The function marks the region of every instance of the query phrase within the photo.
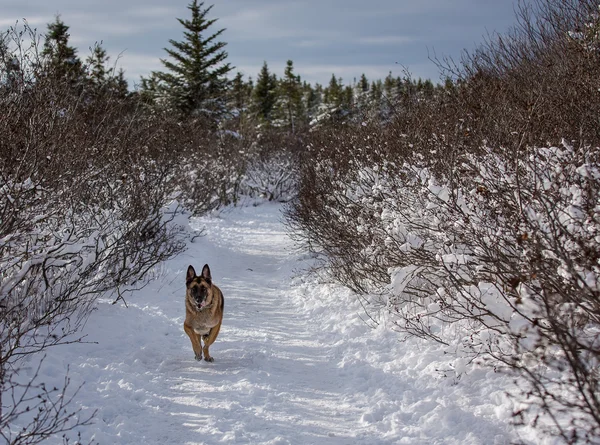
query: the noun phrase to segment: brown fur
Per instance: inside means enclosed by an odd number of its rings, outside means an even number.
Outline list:
[[[205,360],[209,362],[215,361],[209,354],[209,348],[215,340],[220,330],[223,316],[224,299],[221,291],[212,281],[209,267],[206,263],[203,268],[201,275],[197,276],[193,267],[189,265],[186,277],[186,317],[184,323],[184,330],[191,340],[196,360],[201,360],[203,355]],[[202,339],[205,346],[200,345]]]

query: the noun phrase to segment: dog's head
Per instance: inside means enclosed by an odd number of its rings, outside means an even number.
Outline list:
[[[212,280],[209,267],[206,263],[203,268],[200,276],[197,276],[193,266],[188,267],[186,278],[186,298],[195,309],[199,311],[208,306],[212,303],[213,292],[212,291]]]

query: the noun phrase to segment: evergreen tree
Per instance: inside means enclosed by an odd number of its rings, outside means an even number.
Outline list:
[[[206,19],[213,6],[203,9],[204,2],[193,1],[188,6],[192,16],[191,20],[177,19],[185,29],[183,41],[168,40],[174,49],[164,49],[172,60],[160,59],[167,72],[154,72],[152,76],[158,85],[158,94],[164,96],[171,106],[185,116],[202,113],[207,113],[218,117],[225,112],[225,99],[228,82],[226,75],[234,68],[224,61],[228,55],[223,49],[227,44],[216,40],[226,29],[221,29],[205,38],[206,32],[218,19]]]
[[[365,74],[363,73],[357,85],[358,92],[359,91],[365,93],[369,92],[369,83]]]
[[[343,99],[343,88],[341,79],[337,79],[333,73],[330,81],[324,92],[324,105],[330,108],[335,109],[340,107],[342,103]]]
[[[111,91],[113,95],[120,98],[124,98],[129,96],[128,83],[125,77],[125,71],[121,68],[116,76],[112,77],[108,80],[108,84]]]
[[[388,101],[393,102],[398,94],[399,93],[398,89],[398,85],[395,79],[390,71],[384,80],[383,85],[383,91],[385,96]]]
[[[369,101],[370,105],[369,116],[371,119],[380,120],[383,118],[384,110],[387,109],[387,105],[386,100],[383,96],[383,82],[379,79],[372,82],[370,86],[369,95]]]
[[[47,61],[44,70],[46,74],[60,78],[66,77],[72,80],[80,80],[83,75],[83,69],[81,61],[77,56],[77,50],[68,44],[68,41],[70,36],[68,32],[69,27],[60,19],[57,15],[53,23],[48,24],[48,32],[45,37],[45,41],[41,55]]]
[[[294,134],[297,129],[305,120],[305,114],[302,101],[303,97],[302,92],[302,84],[299,76],[294,74],[293,61],[288,60],[286,66],[283,77],[279,83],[277,101],[275,105],[275,110],[277,121],[277,126],[286,127]]]
[[[344,87],[343,83],[341,78],[337,78],[333,74],[328,85],[324,91],[324,97],[322,106],[320,108],[320,112],[317,120],[321,122],[326,120],[339,121],[345,119],[349,116],[353,102],[353,90],[351,86]]]
[[[163,98],[160,97],[159,86],[159,82],[155,75],[151,75],[146,78],[142,76],[140,79],[140,83],[139,88],[136,94],[143,104],[156,105],[157,100],[159,103]]]
[[[424,96],[429,98],[433,96],[435,92],[435,87],[433,83],[430,79],[426,79],[423,83],[422,92]]]
[[[394,78],[390,71],[382,83],[382,93],[379,110],[380,112],[380,119],[385,122],[390,120],[390,119],[396,111],[399,104],[400,96],[405,94],[407,90],[407,86],[400,77]]]
[[[379,103],[381,101],[383,93],[383,84],[382,82],[379,78],[377,81],[373,81],[371,84],[369,96],[371,101]]]
[[[318,114],[319,107],[321,106],[323,98],[323,90],[321,85],[317,83],[314,88],[308,82],[304,82],[303,87],[303,98],[304,108],[306,115],[306,120],[309,122],[313,120]]]
[[[109,57],[104,49],[100,44],[96,43],[93,48],[90,56],[85,60],[88,67],[88,78],[95,89],[98,89],[105,85],[108,79],[109,73],[106,67]]]
[[[352,86],[349,85],[343,88],[342,101],[341,107],[345,115],[351,114],[354,108],[354,97],[353,90]]]
[[[275,75],[270,73],[268,67],[267,62],[265,61],[260,72],[257,77],[256,82],[252,95],[252,110],[254,115],[260,120],[270,122],[272,118],[272,112],[276,102],[277,96],[277,79]]]
[[[6,32],[2,33],[0,33],[0,62],[3,66],[7,63],[6,62],[11,56],[8,46],[8,36],[9,34],[7,30]]]
[[[229,93],[228,110],[235,116],[239,116],[247,111],[252,93],[253,88],[253,84],[251,79],[247,82],[244,81],[242,72],[238,72],[235,77],[231,82]]]
[[[369,88],[369,83],[365,75],[366,74],[362,74],[359,82],[355,85],[354,92],[354,100],[356,111],[360,119],[366,118],[369,113],[371,106],[371,102]]]

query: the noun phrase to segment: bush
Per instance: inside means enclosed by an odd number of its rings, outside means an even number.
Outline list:
[[[598,9],[592,1],[539,1],[519,10],[519,25],[509,36],[499,36],[465,59],[460,67],[447,66],[457,78],[443,92],[398,108],[394,122],[384,127],[370,126],[314,133],[301,166],[298,198],[287,208],[287,217],[298,241],[320,256],[333,278],[359,292],[373,323],[382,311],[400,333],[437,341],[471,362],[512,373],[523,393],[513,394],[524,408],[515,413],[515,422],[529,422],[569,443],[599,441],[600,431],[598,280],[599,166],[598,101]]]
[[[265,199],[272,201],[286,202],[294,197],[297,189],[298,155],[301,150],[301,140],[296,136],[268,130],[252,136],[252,143],[245,153],[247,159],[239,190],[241,194],[248,197]]]
[[[44,60],[38,58],[36,44],[23,48],[23,35],[14,31],[5,36],[13,39],[11,52],[5,49],[0,60],[0,78],[11,80],[0,83],[0,107],[4,110],[0,125],[0,343],[0,429],[3,438],[13,444],[37,443],[52,435],[69,431],[89,421],[67,407],[77,391],[68,387],[68,377],[63,388],[47,389],[36,371],[32,382],[24,382],[17,377],[28,357],[54,346],[79,341],[78,333],[98,297],[104,295],[123,299],[123,292],[144,286],[146,273],[155,265],[181,251],[184,247],[177,228],[170,224],[174,213],[165,211],[173,198],[178,145],[181,134],[177,123],[165,116],[151,115],[133,101],[109,93],[90,95],[83,84],[74,84],[73,80],[44,74]]]

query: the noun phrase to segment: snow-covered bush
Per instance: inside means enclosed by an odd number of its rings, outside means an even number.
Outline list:
[[[35,36],[31,47],[21,47],[23,35],[14,34],[13,56],[10,69],[15,81],[0,84],[0,182],[0,436],[10,444],[34,444],[54,435],[67,432],[88,421],[68,407],[77,389],[71,388],[67,376],[63,388],[49,388],[34,374],[33,380],[25,381],[19,371],[37,361],[33,354],[50,353],[51,347],[80,341],[79,331],[99,296],[124,300],[124,292],[144,286],[147,273],[153,266],[183,249],[178,229],[169,223],[178,204],[172,202],[174,172],[177,166],[174,152],[181,134],[176,123],[166,117],[144,113],[130,100],[115,97],[110,92],[90,98],[84,85],[42,73],[43,60],[36,59]],[[0,62],[0,70],[6,75],[7,66]]]
[[[560,147],[532,149],[528,156],[512,163],[490,149],[486,155],[465,156],[458,169],[465,177],[457,181],[440,180],[427,167],[386,162],[368,167],[352,161],[343,173],[328,162],[318,162],[314,167],[320,179],[311,184],[317,191],[308,202],[306,190],[301,191],[302,208],[297,205],[288,214],[300,240],[325,257],[330,273],[343,283],[365,294],[365,309],[373,322],[384,322],[398,332],[440,342],[467,363],[479,363],[509,372],[522,380],[522,412],[514,414],[530,420],[538,415],[554,417],[555,424],[548,430],[571,440],[592,440],[599,435],[598,406],[600,320],[598,282],[600,275],[599,257],[600,191],[599,149],[575,150],[567,144]]]
[[[194,125],[202,125],[201,122],[185,123],[186,130],[196,135],[181,148],[178,171],[175,180],[183,205],[195,214],[199,215],[236,202],[239,198],[239,189],[246,163],[246,157],[240,148],[241,142],[236,138],[226,135],[218,136],[209,132],[198,132]]]
[[[180,192],[180,198],[184,205],[195,213],[200,214],[243,201],[247,198],[272,201],[288,201],[295,195],[297,187],[297,153],[299,141],[295,136],[268,130],[261,132],[250,131],[243,135],[233,135],[229,133],[218,134],[216,138],[207,133],[204,137],[196,138],[197,144],[186,148],[181,155],[179,171],[175,181]]]
[[[300,141],[296,136],[267,130],[252,136],[254,140],[246,152],[246,161],[244,173],[240,185],[239,194],[253,198],[262,198],[271,201],[287,202],[295,196],[297,188],[298,172],[298,154]]]
[[[265,198],[269,201],[274,201],[287,202],[294,196],[296,189],[296,164],[290,153],[285,151],[274,153],[268,158],[255,158],[250,160],[247,165],[240,187],[241,194],[249,196]]]
[[[523,379],[523,410],[536,416],[541,412],[554,416],[557,432],[570,441],[591,440],[600,434],[597,419],[600,396],[597,391],[600,330],[598,282],[600,277],[598,225],[600,221],[598,149],[588,149],[583,153],[566,146],[531,150],[528,157],[515,163],[507,162],[491,151],[488,155],[475,157],[460,166],[470,177],[463,184],[439,183],[426,168],[406,168],[407,187],[367,168],[359,187],[352,188],[353,203],[362,203],[358,221],[370,221],[357,229],[368,233],[370,243],[364,246],[358,257],[374,268],[384,259],[397,265],[390,269],[390,286],[378,290],[386,296],[378,301],[396,330],[442,342],[463,357],[470,359],[480,358],[496,368],[502,367]],[[358,193],[367,185],[372,186],[369,195]],[[345,218],[346,225],[357,215]]]
[[[364,307],[372,322],[383,323],[404,334],[440,342],[457,357],[456,373],[468,372],[470,366],[487,366],[513,374],[522,393],[513,395],[520,404],[513,421],[529,422],[569,443],[597,442],[600,437],[599,310],[599,173],[600,140],[596,118],[600,110],[597,69],[600,62],[596,39],[598,4],[591,1],[569,2],[542,0],[535,2],[535,15],[521,8],[519,27],[464,59],[464,65],[453,72],[458,79],[438,95],[399,111],[389,126],[314,132],[302,161],[298,198],[288,207],[287,218],[299,242],[317,254],[332,277],[362,294]]]

